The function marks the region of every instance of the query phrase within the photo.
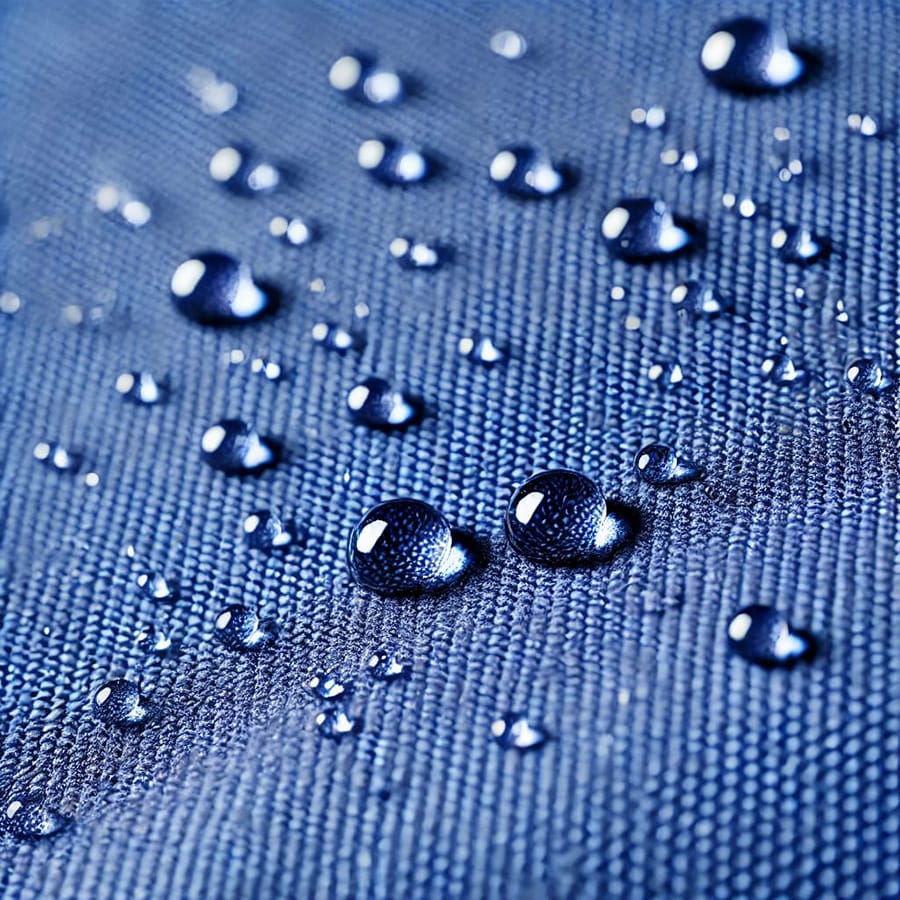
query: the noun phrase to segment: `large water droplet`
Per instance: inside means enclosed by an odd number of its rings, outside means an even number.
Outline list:
[[[786,618],[774,608],[761,605],[750,605],[735,614],[728,626],[728,641],[731,649],[748,661],[768,667],[790,664],[802,658],[808,658],[815,652],[814,640],[807,633],[792,630]]]
[[[411,670],[411,664],[406,661],[396,648],[388,647],[373,651],[366,661],[366,665],[371,676],[377,680],[384,681],[392,681],[407,675]]]
[[[365,339],[363,335],[352,331],[330,321],[320,321],[313,325],[311,332],[312,339],[328,349],[342,354],[352,350],[361,350],[365,345]]]
[[[423,181],[429,176],[432,167],[424,153],[417,147],[387,136],[364,141],[360,146],[357,155],[358,164],[377,180],[387,185],[406,185]]]
[[[313,222],[297,217],[288,217],[281,215],[276,215],[270,220],[268,229],[271,236],[275,237],[288,246],[302,246],[312,241],[316,235],[316,227]]]
[[[347,403],[351,416],[355,422],[378,428],[387,429],[399,428],[418,422],[424,414],[424,408],[420,399],[397,390],[385,379],[373,376],[364,380],[351,389],[347,398]]]
[[[275,444],[261,437],[253,427],[244,421],[235,419],[224,419],[209,427],[203,435],[201,442],[201,458],[213,468],[227,474],[240,474],[259,470],[274,463],[277,456]]]
[[[423,270],[439,268],[448,257],[448,249],[436,242],[417,241],[410,236],[398,236],[392,240],[389,246],[390,254],[402,268],[409,270]]]
[[[334,706],[316,715],[315,721],[318,731],[324,736],[331,739],[339,740],[358,731],[360,727],[360,721],[352,716],[347,709],[342,706]]]
[[[405,87],[402,79],[396,71],[384,65],[379,64],[375,58],[365,53],[353,52],[340,57],[332,66],[329,73],[329,82],[333,88],[353,99],[374,106],[385,106],[400,102],[405,96]]]
[[[313,675],[307,682],[307,686],[318,696],[322,699],[331,700],[337,699],[342,697],[349,692],[351,686],[346,682],[336,673],[330,672],[331,673],[317,674]]]
[[[34,446],[33,455],[36,460],[62,473],[75,474],[80,468],[83,460],[81,454],[67,449],[61,444],[45,441],[41,441]]]
[[[788,338],[782,337],[780,341],[780,349],[762,361],[761,371],[769,380],[778,385],[787,386],[798,384],[804,384],[807,380],[808,375],[805,369],[795,363],[794,359],[788,353]]]
[[[548,197],[558,194],[568,186],[571,179],[563,168],[555,165],[545,151],[526,145],[513,145],[501,149],[493,158],[490,165],[490,177],[493,183],[506,193],[529,199]]]
[[[287,546],[294,540],[292,532],[275,513],[265,510],[259,510],[246,517],[243,523],[243,530],[246,543],[251,549],[269,551]]]
[[[272,624],[261,620],[255,611],[243,605],[235,604],[228,606],[219,613],[215,620],[215,636],[229,649],[241,651],[256,651],[268,646],[273,642],[275,636]]]
[[[678,454],[674,448],[665,443],[652,443],[645,446],[636,454],[634,462],[635,470],[641,479],[654,486],[661,486],[681,484],[699,477],[700,469],[691,462]]]
[[[714,286],[702,280],[689,280],[678,285],[671,291],[671,300],[676,309],[686,311],[697,318],[713,319],[725,313],[734,312],[734,303],[732,298]]]
[[[176,584],[168,580],[160,573],[149,571],[140,573],[136,578],[137,588],[147,597],[157,602],[175,602],[178,596],[178,589]]]
[[[54,835],[66,827],[71,822],[70,818],[61,814],[46,802],[44,794],[38,790],[9,797],[4,810],[3,823],[6,831],[21,840],[35,840]]]
[[[532,725],[525,716],[519,713],[510,712],[505,714],[494,721],[491,726],[491,734],[501,747],[508,749],[525,750],[538,748],[548,740],[548,733],[540,727]]]
[[[800,226],[786,225],[776,230],[773,234],[771,241],[771,246],[778,251],[780,256],[785,262],[801,265],[807,265],[824,258],[830,253],[831,246],[828,239]]]
[[[784,32],[759,19],[740,17],[719,24],[703,45],[699,64],[709,80],[720,87],[739,92],[755,93],[775,90],[792,85],[801,78],[807,67],[802,57],[790,49]]]
[[[461,338],[458,343],[458,349],[461,355],[470,360],[488,367],[507,361],[508,353],[506,349],[496,345],[490,337],[476,334]]]
[[[148,703],[141,693],[138,685],[126,679],[120,678],[108,681],[97,690],[93,698],[92,710],[95,717],[103,723],[123,727],[129,727],[141,725],[147,720],[149,712]]]
[[[850,362],[846,370],[846,380],[857,393],[878,397],[890,389],[894,383],[892,377],[887,373],[878,359],[865,357],[856,359]]]
[[[675,218],[665,202],[648,198],[622,199],[618,204],[605,215],[601,225],[601,232],[611,253],[625,261],[649,261],[669,257],[692,248],[694,240],[684,221]]]
[[[453,530],[443,515],[427,503],[413,499],[397,499],[377,505],[366,513],[351,532],[348,547],[348,563],[352,577],[361,585],[382,594],[390,595],[417,592],[432,592],[448,587],[460,579],[474,563],[475,557],[471,543],[463,533]]]
[[[211,251],[198,254],[180,264],[173,275],[170,288],[172,299],[178,311],[188,318],[201,324],[218,325],[231,324],[257,317],[267,310],[273,302],[269,292],[256,284],[250,267],[231,256],[220,252]]]
[[[250,196],[272,192],[280,185],[281,174],[275,165],[258,157],[251,149],[241,146],[224,146],[211,157],[209,164],[209,172],[214,181],[234,194]]]
[[[148,372],[125,372],[118,376],[115,383],[115,389],[126,399],[138,405],[154,405],[164,402],[168,394],[168,383],[164,380],[158,380]]]

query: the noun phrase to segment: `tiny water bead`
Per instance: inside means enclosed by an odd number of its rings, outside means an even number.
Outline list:
[[[238,90],[234,84],[217,76],[215,72],[205,67],[193,66],[188,75],[188,83],[193,94],[200,103],[202,111],[208,115],[221,115],[235,107],[238,100]]]
[[[473,335],[461,338],[458,343],[459,353],[467,359],[487,367],[491,367],[508,359],[508,351],[503,347],[496,345],[490,337],[473,334]]]
[[[204,433],[201,440],[201,455],[203,460],[214,469],[230,475],[247,473],[260,470],[274,463],[277,455],[274,444],[262,437],[250,424],[238,419],[223,419],[208,428]]]
[[[315,723],[318,730],[322,735],[333,740],[337,740],[357,732],[360,727],[360,722],[349,713],[344,707],[337,706],[316,714]]]
[[[780,347],[775,353],[763,360],[760,368],[763,375],[769,380],[778,385],[787,386],[798,384],[804,384],[807,380],[807,372],[797,364],[788,352],[788,340],[783,336],[780,340]]]
[[[454,530],[442,514],[432,506],[420,500],[404,498],[385,502],[370,509],[360,520],[351,533],[348,545],[348,564],[352,577],[361,586],[385,595],[434,592],[453,585],[471,568],[475,560],[473,550],[462,533]]]
[[[269,623],[262,621],[254,610],[239,604],[228,605],[217,615],[214,625],[216,638],[229,649],[239,651],[256,651],[269,646],[274,640],[274,630]]]
[[[277,167],[270,162],[260,159],[251,149],[241,146],[225,146],[216,151],[209,163],[209,173],[213,180],[231,193],[244,196],[270,193],[278,187],[281,181],[281,175]]]
[[[797,82],[803,75],[807,67],[802,57],[789,48],[786,33],[762,20],[748,17],[739,17],[719,24],[705,42],[700,55],[701,70],[714,85],[736,92],[757,93],[785,88]]]
[[[695,150],[681,150],[676,147],[671,147],[663,150],[660,154],[660,160],[663,164],[680,172],[687,174],[693,174],[700,168],[700,160]]]
[[[673,306],[679,310],[684,310],[696,318],[712,319],[724,314],[734,312],[734,302],[731,296],[720,291],[717,287],[702,280],[690,280],[677,285],[672,291],[670,297]]]
[[[281,364],[274,360],[268,359],[264,357],[255,357],[251,362],[250,367],[253,374],[258,375],[269,381],[277,381],[281,379],[284,373]]]
[[[728,642],[731,649],[746,660],[767,667],[786,665],[811,656],[816,648],[813,640],[807,633],[792,630],[785,616],[775,609],[764,605],[752,605],[742,609],[734,615],[728,626]]]
[[[882,130],[876,118],[867,114],[853,113],[847,116],[847,127],[850,132],[865,137],[876,138],[881,136]]]
[[[293,539],[292,532],[275,513],[265,510],[260,510],[252,513],[243,520],[243,531],[245,540],[250,549],[268,551],[284,547],[292,543]]]
[[[367,378],[352,388],[347,397],[347,404],[351,417],[355,422],[382,429],[396,429],[416,423],[421,419],[424,413],[424,408],[421,400],[396,389],[385,379],[373,376]]]
[[[545,151],[527,145],[511,145],[500,150],[492,159],[489,170],[491,181],[505,192],[523,198],[532,199],[555,196],[569,186],[570,179],[562,168],[555,165]]]
[[[636,454],[634,464],[636,472],[642,480],[654,486],[665,486],[681,484],[698,478],[701,473],[700,469],[687,459],[680,456],[672,446],[664,443],[652,443],[645,446]]]
[[[366,661],[366,667],[373,678],[380,681],[391,681],[396,680],[408,674],[411,670],[411,664],[405,661],[398,651],[392,648],[384,648],[373,651]]]
[[[770,160],[780,182],[787,183],[803,175],[807,168],[797,153],[791,130],[785,126],[778,126],[773,130],[772,149]]]
[[[601,233],[612,255],[627,261],[649,261],[665,258],[688,250],[694,245],[694,239],[682,220],[676,219],[667,205],[662,201],[649,198],[622,199],[605,216],[601,225]]]
[[[82,455],[68,449],[62,445],[54,442],[41,441],[36,444],[33,450],[34,459],[59,472],[73,474],[77,473],[82,464]]]
[[[360,146],[357,155],[358,164],[375,179],[386,185],[406,185],[422,182],[430,175],[432,166],[421,149],[411,144],[386,136],[364,141]]]
[[[136,578],[136,584],[141,593],[157,602],[176,602],[178,595],[178,587],[158,572],[148,571],[139,574]]]
[[[889,390],[894,384],[893,378],[886,372],[878,359],[865,357],[852,360],[847,367],[845,374],[846,379],[849,384],[858,394],[879,397]]]
[[[418,241],[408,236],[398,236],[389,243],[389,253],[402,268],[409,270],[426,270],[439,268],[446,260],[448,256],[447,248],[436,242]]]
[[[804,227],[793,225],[785,225],[775,231],[772,236],[771,243],[772,248],[778,251],[781,258],[784,262],[800,265],[807,265],[825,258],[829,255],[831,248],[830,242],[826,237],[819,235]]]
[[[373,57],[365,53],[353,52],[344,55],[333,63],[329,72],[329,82],[334,89],[355,100],[374,106],[385,106],[397,103],[404,99],[406,92],[403,81],[398,73],[391,68],[381,64]]]
[[[314,324],[310,333],[313,341],[323,346],[327,349],[343,354],[349,351],[360,350],[366,345],[363,335],[359,334],[330,321],[321,321]]]
[[[42,791],[31,791],[10,797],[7,802],[4,810],[3,821],[4,828],[8,833],[21,840],[35,840],[55,835],[70,824],[71,819],[60,813],[47,803]]]
[[[164,402],[168,394],[168,383],[164,380],[157,380],[150,372],[125,372],[118,376],[115,383],[115,390],[126,399],[138,405],[154,405]]]
[[[170,287],[172,300],[180,313],[192,321],[208,325],[225,325],[252,319],[264,313],[273,304],[270,293],[255,283],[251,267],[229,255],[214,251],[209,251],[198,254],[180,264],[173,275]]]
[[[150,206],[113,184],[102,184],[96,191],[94,198],[98,210],[108,215],[116,215],[121,222],[136,229],[144,226],[150,221],[152,214]]]
[[[519,33],[510,29],[500,29],[492,34],[489,43],[489,47],[493,53],[505,59],[512,61],[522,58],[527,51],[527,40]]]
[[[105,683],[94,694],[92,708],[94,716],[103,723],[120,727],[139,726],[147,720],[149,713],[148,705],[137,684],[126,679],[118,678]]]
[[[657,105],[651,105],[646,107],[640,106],[633,108],[630,113],[630,121],[635,125],[651,130],[656,130],[662,128],[666,122],[666,112],[663,106]]]
[[[307,685],[320,699],[331,700],[341,698],[348,693],[350,686],[341,679],[339,675],[335,673],[328,673],[324,674],[315,674],[307,681]]]
[[[514,749],[522,751],[539,748],[550,738],[543,728],[530,724],[527,718],[520,713],[511,712],[505,714],[494,721],[491,726],[491,735],[503,749]]]
[[[739,196],[732,192],[727,192],[722,195],[722,204],[726,209],[735,211],[741,218],[748,219],[752,218],[758,213],[758,205],[753,199],[747,196]]]
[[[0,292],[0,313],[10,316],[15,315],[22,307],[22,301],[18,294],[12,291],[7,290]]]
[[[175,649],[175,645],[169,633],[150,624],[141,627],[134,636],[135,643],[140,650],[146,654],[163,657],[171,654]]]
[[[282,215],[276,215],[270,220],[268,228],[269,234],[289,246],[299,247],[309,243],[316,237],[316,227],[313,222],[299,217],[289,217]]]
[[[655,363],[651,364],[647,371],[647,375],[648,379],[660,388],[664,390],[670,389],[676,387],[682,383],[684,379],[684,374],[682,368],[678,362],[672,361]]]

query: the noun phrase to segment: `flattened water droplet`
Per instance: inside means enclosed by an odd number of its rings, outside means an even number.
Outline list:
[[[489,45],[492,52],[508,60],[517,60],[523,57],[527,50],[527,41],[520,33],[509,29],[502,29],[493,33],[490,39]]]
[[[257,317],[266,311],[273,302],[268,292],[256,284],[249,266],[226,254],[213,251],[198,254],[179,265],[172,277],[170,289],[172,299],[178,311],[189,319],[202,324],[215,325],[231,324]]]
[[[508,353],[506,349],[496,345],[489,336],[481,336],[476,333],[470,336],[461,338],[458,343],[458,349],[461,355],[472,361],[488,367],[505,362],[508,358]]]
[[[363,102],[371,106],[385,106],[397,103],[404,99],[406,93],[403,81],[399,74],[390,67],[379,64],[375,58],[367,54],[354,51],[341,57],[332,64],[329,74],[329,82],[334,89],[357,101]]]
[[[784,262],[801,265],[807,265],[819,260],[823,259],[829,255],[831,248],[830,242],[826,237],[819,235],[804,227],[792,225],[785,225],[774,232],[771,241],[771,246],[778,251],[780,256]]]
[[[886,372],[879,360],[875,358],[863,357],[851,361],[847,367],[845,375],[848,383],[858,394],[865,394],[875,397],[879,397],[889,390],[894,384],[892,377]]]
[[[667,390],[676,387],[682,383],[684,379],[683,371],[679,363],[675,361],[655,363],[648,368],[647,374],[648,379],[662,389]]]
[[[408,674],[412,668],[411,664],[405,661],[398,651],[394,648],[389,647],[376,650],[367,658],[366,665],[371,676],[377,680],[384,681],[391,681],[396,680]]]
[[[146,624],[139,629],[135,636],[135,642],[139,649],[146,654],[163,657],[171,655],[175,649],[175,645],[169,633],[151,624]]]
[[[641,479],[654,486],[666,486],[684,483],[699,477],[701,473],[699,468],[685,458],[680,456],[672,446],[662,443],[652,443],[645,446],[636,454],[634,462],[635,470]]]
[[[271,193],[278,187],[281,181],[281,174],[275,165],[257,156],[250,148],[242,146],[225,146],[216,151],[209,163],[209,173],[213,180],[231,193],[243,196]]]
[[[148,703],[141,693],[138,685],[126,679],[118,678],[106,682],[94,694],[92,708],[94,716],[103,723],[120,727],[128,727],[139,726],[147,720],[149,713]]]
[[[731,649],[746,660],[766,667],[785,666],[804,658],[811,657],[815,649],[814,640],[806,633],[792,630],[786,618],[774,608],[762,605],[752,605],[740,610],[731,620],[728,627],[728,642]]]
[[[209,427],[205,432],[201,441],[201,457],[211,467],[226,474],[241,474],[259,470],[274,463],[277,457],[275,444],[261,437],[253,427],[244,421],[235,419],[224,419]]]
[[[464,534],[453,530],[442,514],[425,502],[413,499],[397,499],[377,505],[366,513],[351,532],[348,547],[348,564],[352,577],[361,586],[385,595],[438,591],[455,583],[470,569],[474,562],[473,551]]]
[[[322,699],[328,700],[332,700],[340,698],[346,695],[350,689],[350,685],[343,680],[337,673],[332,672],[323,674],[315,674],[308,680],[307,685],[314,693]]]
[[[684,310],[696,318],[713,319],[725,313],[730,313],[734,311],[734,303],[732,298],[721,291],[715,286],[703,280],[689,280],[678,285],[671,291],[670,299],[677,310]]]
[[[6,831],[21,840],[35,840],[55,835],[69,825],[70,818],[63,815],[47,803],[44,794],[40,791],[32,791],[10,796],[6,802],[3,818],[3,825]]]
[[[786,338],[782,338],[780,342],[780,349],[762,361],[761,371],[771,382],[784,386],[788,386],[796,384],[804,384],[807,380],[808,375],[804,369],[797,365],[787,351],[788,342]]]
[[[269,222],[269,234],[289,246],[299,247],[311,242],[316,237],[316,227],[313,222],[299,217],[289,217],[282,215],[276,215]]]
[[[400,428],[418,422],[424,414],[423,404],[420,399],[406,394],[392,387],[390,383],[384,379],[372,376],[364,380],[351,389],[347,398],[347,404],[352,418],[355,422],[377,428],[386,429]]]
[[[390,254],[402,268],[409,270],[418,270],[437,269],[445,262],[449,254],[447,248],[437,242],[417,241],[413,238],[408,236],[398,236],[392,240],[389,246]]]
[[[126,399],[138,405],[154,405],[164,402],[168,394],[168,383],[164,380],[157,380],[150,372],[126,372],[119,375],[115,383],[115,389]]]
[[[541,747],[548,739],[548,734],[543,728],[530,724],[527,718],[521,713],[510,712],[505,714],[494,721],[491,726],[491,734],[500,746],[504,749],[514,749],[522,751]]]
[[[490,177],[493,183],[505,192],[524,198],[533,199],[554,196],[568,187],[571,180],[563,168],[555,165],[546,152],[528,145],[512,145],[503,148],[495,155],[490,165]]]
[[[802,57],[790,49],[784,32],[759,19],[740,17],[720,23],[704,43],[700,57],[701,68],[710,81],[720,87],[736,92],[759,93],[787,87],[797,82],[803,75],[807,67]]]
[[[76,474],[81,467],[83,459],[81,454],[70,450],[58,443],[42,441],[36,444],[33,450],[33,455],[36,460],[61,473]]]
[[[334,706],[316,715],[315,719],[316,727],[321,734],[330,739],[339,740],[360,730],[360,722],[349,713],[347,709],[342,706]]]
[[[240,604],[233,604],[220,611],[215,620],[215,635],[228,649],[240,651],[257,651],[270,645],[275,639],[274,629],[271,623],[262,621],[254,610]]]
[[[601,225],[601,231],[608,248],[613,255],[627,261],[649,261],[669,257],[688,250],[693,246],[694,240],[684,221],[675,218],[665,202],[648,198],[622,199],[618,204],[605,215]]]
[[[178,596],[178,589],[176,584],[168,580],[160,573],[149,571],[138,574],[136,578],[136,584],[139,590],[147,597],[157,602],[165,602],[172,603],[176,601]]]
[[[314,341],[328,349],[342,354],[351,351],[358,351],[363,349],[365,345],[365,338],[360,334],[349,330],[331,321],[319,321],[311,328],[311,336]]]
[[[374,178],[385,185],[406,185],[422,182],[429,176],[432,167],[427,157],[418,147],[387,136],[380,137],[362,142],[357,155],[358,164]]]
[[[252,549],[264,551],[269,551],[287,546],[293,542],[293,533],[274,512],[264,510],[258,510],[246,517],[243,523],[243,530],[246,543]]]

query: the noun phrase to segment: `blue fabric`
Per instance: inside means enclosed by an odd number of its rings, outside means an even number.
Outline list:
[[[0,837],[0,886],[6,897],[885,897],[899,894],[900,643],[893,622],[899,596],[897,395],[860,401],[842,378],[847,359],[866,351],[896,362],[899,174],[895,138],[870,142],[846,132],[848,113],[896,117],[900,8],[888,0],[746,3],[739,12],[774,17],[823,59],[818,76],[784,95],[736,99],[705,82],[696,58],[723,10],[719,2],[482,3],[8,2],[0,10],[1,288],[21,295],[22,310],[0,318],[3,403],[0,412],[2,795],[39,788],[74,824],[56,838],[30,843]],[[344,560],[346,535],[368,506],[401,494],[424,498],[491,546],[487,568],[444,596],[403,601],[371,595],[351,585]],[[550,570],[522,561],[505,546],[502,517],[513,488],[539,467],[579,468],[643,514],[635,548],[594,569]],[[209,247],[237,254],[285,292],[276,317],[235,330],[208,330],[178,317],[166,293],[172,270],[192,253]],[[704,249],[675,263],[633,266],[611,261],[598,231],[603,213],[621,196],[651,194],[705,226]],[[786,672],[756,669],[729,652],[725,627],[737,607],[771,602],[820,639],[819,658]],[[231,479],[202,465],[198,444],[206,425],[227,415],[248,418],[285,442],[286,460],[257,478]],[[516,202],[488,183],[487,164],[498,146],[525,140],[580,171],[577,188],[554,201]],[[350,105],[326,84],[331,61],[353,46],[373,49],[418,81],[408,102],[384,111]],[[343,400],[356,379],[374,372],[424,396],[434,413],[401,435],[352,425]],[[375,183],[355,165],[358,142],[381,132],[425,144],[445,163],[434,181],[399,191]],[[212,152],[237,139],[290,166],[290,184],[272,196],[247,200],[223,193],[205,172]],[[361,732],[335,744],[316,732],[308,677],[328,665],[353,677]],[[120,732],[91,718],[90,697],[105,679],[138,677],[161,716],[141,732]],[[257,607],[280,626],[276,645],[257,656],[232,653],[212,639],[215,613],[234,601]],[[703,481],[669,490],[639,484],[630,463],[643,442],[665,438],[705,468]],[[667,295],[678,280],[702,274],[736,297],[737,313],[706,324],[677,316]],[[240,535],[244,515],[271,507],[303,526],[303,546],[272,558],[249,551]],[[833,240],[835,253],[804,271],[783,264],[768,245],[775,226],[802,221]],[[436,274],[403,272],[386,248],[402,232],[453,243],[456,259]],[[240,87],[239,107],[222,117],[204,116],[185,83],[191,65],[207,65]],[[104,181],[122,182],[154,209],[151,224],[134,232],[97,212],[92,192]],[[364,354],[332,355],[308,338],[312,323],[328,317],[349,327],[361,302],[370,305]],[[555,739],[528,755],[502,750],[490,737],[490,722],[509,709],[523,711]],[[127,406],[113,388],[117,374],[137,368],[171,376],[172,399],[156,409]],[[30,455],[41,439],[81,449],[98,486],[42,468]],[[363,672],[367,653],[393,640],[407,650],[415,667],[409,679],[380,685]],[[456,341],[476,329],[512,346],[510,362],[487,371],[458,356]],[[759,372],[784,333],[813,380],[781,388]],[[808,172],[783,185],[768,162],[773,128],[789,126]],[[283,247],[266,232],[278,212],[320,220],[321,240],[300,250]],[[173,628],[183,647],[172,659],[149,660],[132,639],[146,620]],[[170,611],[135,593],[136,573],[150,567],[178,579],[182,595]],[[290,376],[274,384],[222,359],[231,349],[283,358]],[[496,27],[517,27],[532,46],[515,64],[490,54],[486,41]],[[680,176],[658,162],[668,142],[696,149],[705,168]],[[663,393],[645,375],[653,362],[679,360],[685,383]],[[664,132],[634,129],[628,111],[656,102],[668,110]],[[746,222],[722,205],[723,192],[751,195],[763,211]],[[851,323],[833,321],[833,299],[844,297]]]

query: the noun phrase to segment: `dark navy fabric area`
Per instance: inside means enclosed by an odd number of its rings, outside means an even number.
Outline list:
[[[880,352],[893,367],[898,349],[900,9],[893,1],[528,3],[90,2],[8,2],[0,9],[0,287],[23,298],[20,312],[0,315],[0,705],[0,795],[38,790],[74,824],[55,838],[29,843],[0,835],[0,889],[18,897],[886,897],[900,895],[900,690],[897,394],[859,399],[843,378],[847,359]],[[346,568],[346,537],[368,507],[399,495],[425,500],[490,548],[486,566],[446,594],[416,599],[383,598],[354,586]],[[508,549],[502,522],[512,491],[535,471],[552,466],[582,470],[642,515],[635,546],[598,567],[553,570],[527,562]],[[819,72],[798,88],[771,97],[734,97],[706,82],[697,61],[704,40],[723,16],[770,16],[820,56]],[[167,295],[170,276],[181,260],[210,247],[237,255],[284,292],[276,315],[235,329],[208,329],[180,317]],[[703,247],[678,261],[636,266],[610,260],[599,222],[620,197],[657,195],[704,228]],[[818,658],[782,672],[758,669],[729,651],[726,626],[737,608],[770,603],[819,639]],[[498,147],[535,144],[580,174],[575,188],[551,200],[523,201],[501,194],[486,173]],[[390,110],[353,105],[328,86],[329,65],[350,48],[370,49],[416,81],[413,96]],[[200,438],[210,423],[241,417],[284,445],[280,464],[256,476],[229,478],[200,461]],[[426,400],[430,414],[400,434],[351,423],[344,399],[356,381],[373,373]],[[423,145],[442,165],[433,180],[401,190],[379,185],[356,165],[358,143],[380,133]],[[288,169],[289,183],[269,197],[236,198],[208,178],[208,158],[227,142],[244,142]],[[352,680],[361,733],[331,742],[317,732],[309,675],[333,668]],[[119,731],[91,717],[91,697],[105,680],[135,678],[160,713],[144,730]],[[213,638],[216,613],[237,602],[278,623],[274,646],[257,654],[236,654]],[[651,440],[666,440],[704,469],[702,481],[657,489],[637,480],[632,457]],[[735,298],[736,312],[708,323],[677,315],[668,295],[677,282],[702,275]],[[773,229],[800,222],[833,241],[833,255],[805,270],[785,264],[769,246]],[[246,547],[240,524],[255,509],[275,509],[304,536],[298,547],[267,556]],[[399,233],[453,244],[456,258],[437,272],[404,272],[386,249]],[[95,209],[93,191],[105,181],[127,185],[155,214],[146,228],[131,230]],[[204,115],[186,81],[199,64],[239,86],[239,106],[221,117]],[[554,737],[528,754],[502,749],[491,737],[492,720],[518,710]],[[170,375],[170,401],[151,409],[125,403],[113,386],[123,370]],[[339,356],[311,341],[311,325],[325,319],[366,330],[366,350]],[[410,678],[380,684],[364,670],[369,652],[394,641],[414,663]],[[769,162],[773,128],[787,125],[808,171],[783,185]],[[510,346],[510,361],[487,370],[458,355],[457,340],[478,331]],[[785,334],[809,384],[772,384],[759,369]],[[148,659],[132,638],[146,621],[171,627],[183,645],[172,659]],[[267,233],[277,213],[319,221],[318,242],[287,248]],[[42,439],[84,452],[80,476],[56,473],[31,457]],[[136,574],[150,568],[180,583],[179,600],[166,609],[136,592]],[[282,359],[288,377],[273,383],[223,358],[232,350]],[[499,26],[521,30],[530,50],[516,63],[491,54],[487,40]],[[697,150],[702,170],[682,176],[658,161],[669,143]],[[666,393],[646,377],[653,362],[680,361],[685,382]],[[892,130],[882,141],[848,133],[847,114],[873,114]],[[629,123],[631,108],[663,104],[667,128],[652,132]],[[752,196],[762,212],[746,221],[721,204],[723,192]],[[851,322],[834,322],[833,298],[844,298]]]

